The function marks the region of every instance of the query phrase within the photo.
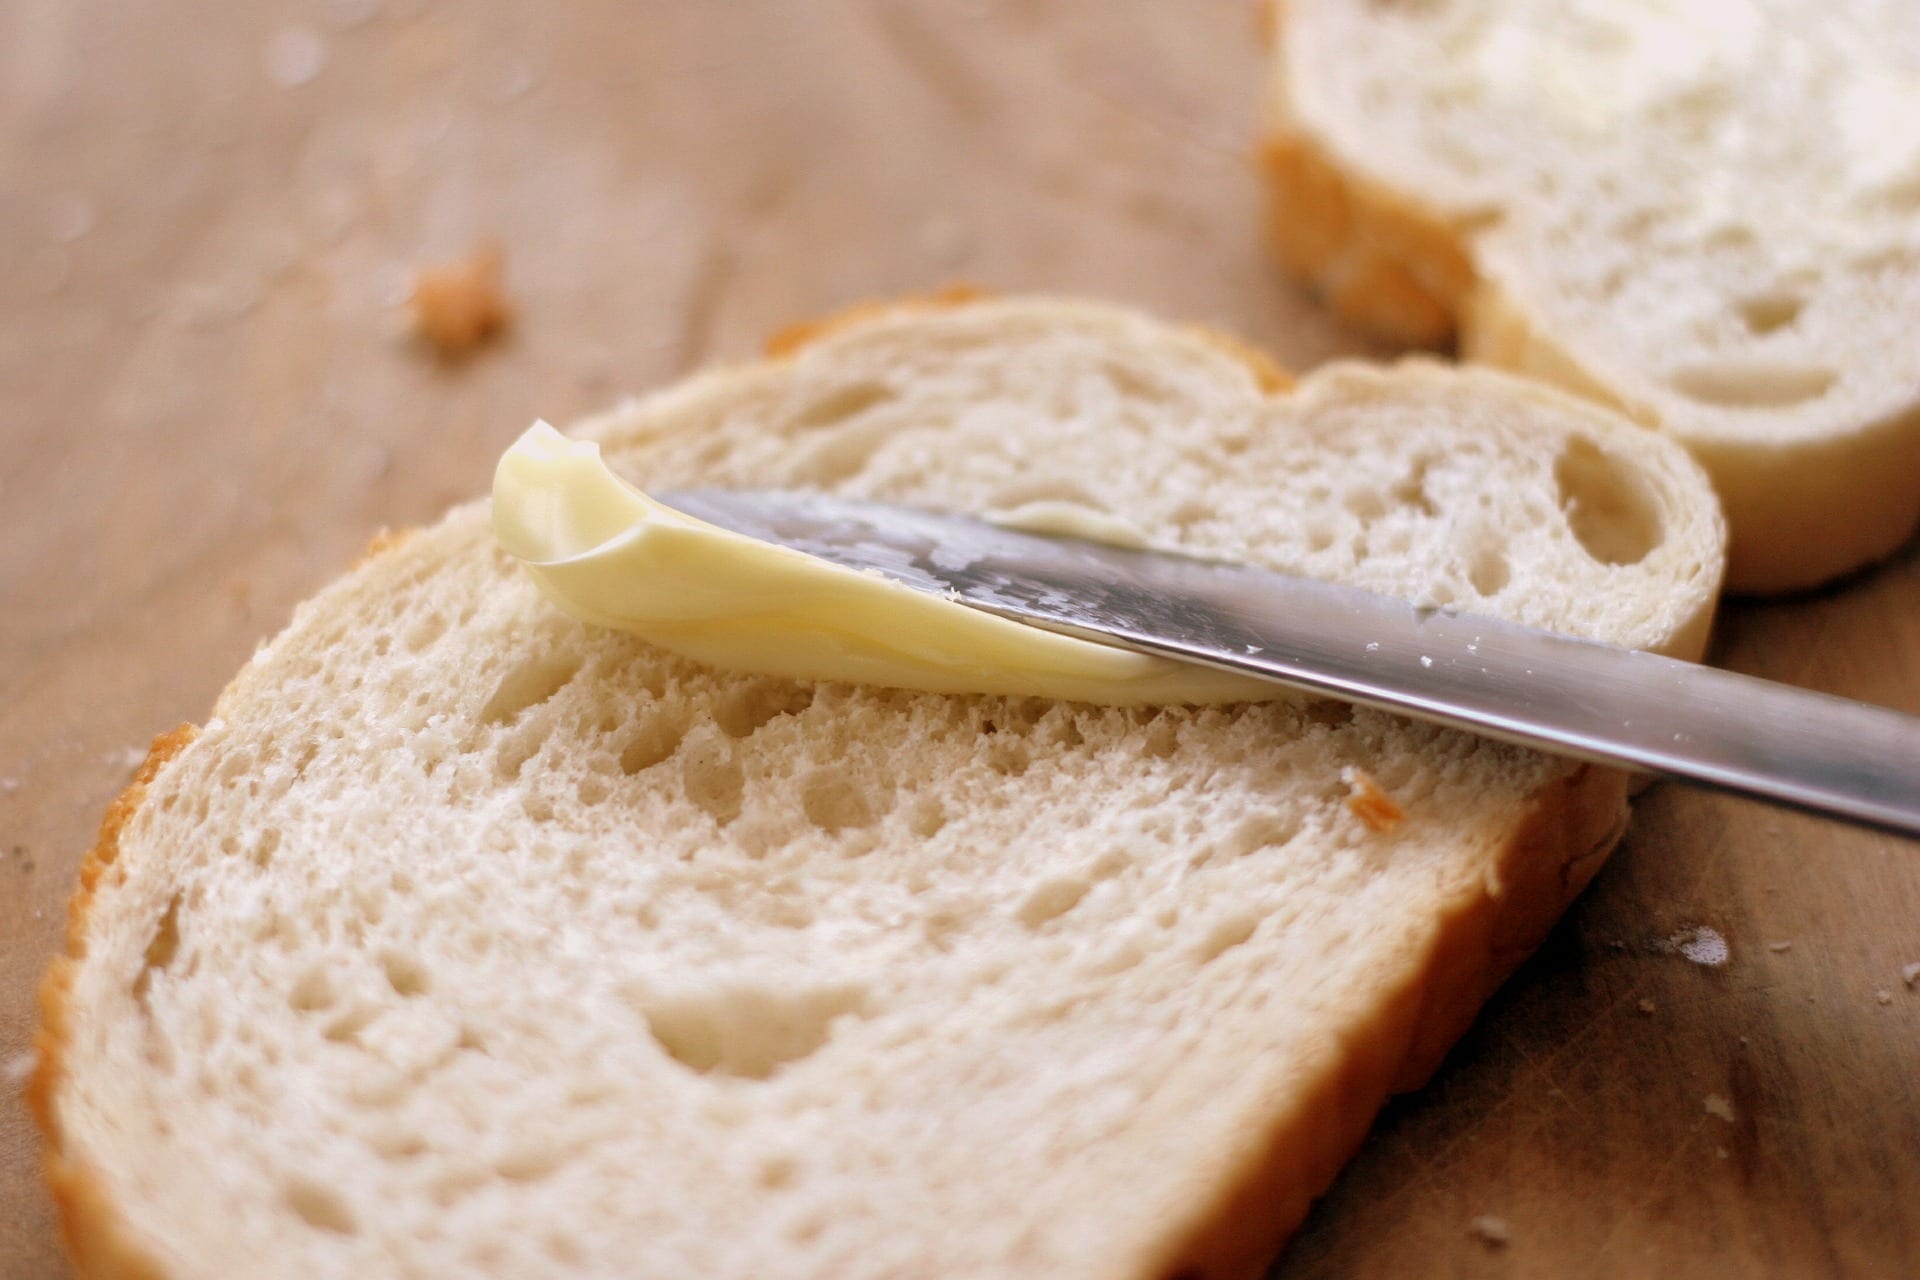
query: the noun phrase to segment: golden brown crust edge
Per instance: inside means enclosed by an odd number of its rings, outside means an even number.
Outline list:
[[[161,768],[190,744],[199,730],[190,723],[157,736],[131,783],[108,807],[93,847],[81,865],[79,887],[70,901],[64,954],[54,960],[40,986],[41,1026],[34,1041],[38,1059],[25,1091],[27,1105],[42,1136],[45,1175],[56,1206],[63,1238],[76,1275],[84,1280],[166,1280],[163,1268],[123,1230],[124,1216],[116,1210],[101,1180],[85,1163],[65,1150],[64,1135],[53,1101],[64,1071],[64,1059],[71,1032],[69,1001],[75,969],[86,952],[88,919],[101,879],[116,872],[122,834]]]
[[[763,343],[764,354],[771,359],[786,359],[825,339],[883,316],[957,308],[992,299],[995,295],[969,283],[955,282],[931,293],[860,301],[814,319],[794,322],[778,330]],[[1187,323],[1181,329],[1247,368],[1261,394],[1276,395],[1292,389],[1297,379],[1263,351],[1233,334],[1200,323]]]
[[[1342,318],[1376,336],[1408,346],[1443,347],[1454,339],[1460,314],[1477,280],[1463,238],[1446,220],[1344,170],[1312,137],[1276,124],[1260,147],[1259,161],[1268,179],[1268,237],[1275,254],[1290,271],[1307,281]]]
[[[1376,336],[1410,346],[1441,347],[1453,341],[1478,278],[1466,238],[1455,220],[1405,194],[1354,173],[1295,121],[1283,81],[1269,85],[1266,130],[1256,158],[1267,179],[1269,244],[1283,264],[1315,289],[1341,317]],[[1287,34],[1289,0],[1265,0],[1259,7],[1259,31],[1276,69],[1281,63]]]
[[[1361,1143],[1387,1097],[1422,1085],[1494,991],[1540,943],[1625,833],[1627,779],[1617,771],[1582,765],[1538,793],[1496,857],[1492,879],[1478,890],[1458,894],[1430,938],[1417,973],[1401,990],[1384,994],[1371,1023],[1355,1027],[1322,1061],[1320,1077],[1290,1110],[1247,1143],[1238,1169],[1159,1258],[1143,1260],[1138,1280],[1236,1280],[1260,1276]]]

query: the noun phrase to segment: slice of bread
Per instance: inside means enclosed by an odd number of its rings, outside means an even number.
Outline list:
[[[1276,0],[1267,157],[1279,254],[1353,320],[1400,341],[1439,344],[1457,332],[1463,354],[1587,393],[1681,439],[1709,470],[1732,530],[1729,587],[1770,592],[1818,584],[1891,552],[1920,522],[1920,214],[1920,8],[1906,0],[1729,0],[1695,4],[1562,0]]]
[[[385,545],[315,599],[234,679],[205,727],[165,737],[105,824],[74,907],[69,954],[50,972],[34,1094],[55,1192],[83,1275],[152,1277],[573,1275],[1222,1277],[1255,1274],[1356,1144],[1388,1091],[1414,1087],[1597,868],[1626,821],[1624,777],[1330,702],[1131,709],[794,683],[709,670],[561,615],[493,544],[483,503]],[[1584,403],[1488,372],[1334,367],[1287,391],[1214,341],[1100,306],[1015,301],[872,312],[760,365],[706,374],[581,426],[639,484],[807,485],[973,512],[1057,499],[1120,514],[1158,540],[1688,655],[1702,646],[1721,567],[1721,523],[1705,478],[1679,447]]]

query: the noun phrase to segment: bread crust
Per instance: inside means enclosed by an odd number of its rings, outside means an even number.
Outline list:
[[[1342,318],[1376,335],[1404,345],[1440,349],[1454,340],[1465,299],[1475,285],[1475,274],[1461,234],[1439,214],[1345,170],[1311,136],[1280,123],[1267,135],[1259,154],[1269,193],[1268,237],[1277,257],[1295,274],[1305,279]]]
[[[102,1179],[81,1160],[65,1151],[65,1136],[54,1101],[63,1079],[65,1054],[71,1037],[70,1001],[74,972],[86,952],[89,917],[99,883],[117,868],[122,833],[142,805],[148,788],[163,766],[184,750],[198,734],[198,726],[188,723],[156,736],[131,783],[108,807],[93,846],[81,864],[79,887],[70,901],[64,953],[53,961],[40,987],[41,1026],[35,1037],[37,1061],[25,1091],[27,1106],[42,1136],[44,1172],[58,1213],[63,1240],[77,1276],[85,1280],[166,1280],[166,1269],[130,1235]]]
[[[888,315],[961,307],[993,298],[994,294],[966,282],[955,282],[931,293],[891,299],[866,299],[816,318],[794,322],[776,331],[765,340],[763,349],[768,358],[785,359],[835,334]],[[1293,375],[1262,351],[1234,335],[1207,325],[1188,323],[1183,330],[1247,367],[1261,393],[1272,395],[1288,391],[1297,383]]]
[[[929,293],[903,296],[890,299],[864,299],[814,318],[793,322],[775,331],[762,344],[763,354],[772,359],[788,358],[830,336],[888,314],[949,308],[991,298],[991,293],[967,282],[955,281]]]
[[[1325,1056],[1315,1085],[1299,1090],[1299,1103],[1245,1142],[1235,1169],[1170,1238],[1168,1250],[1131,1273],[1142,1280],[1250,1280],[1261,1275],[1364,1139],[1386,1098],[1424,1085],[1488,998],[1539,945],[1567,907],[1591,879],[1627,829],[1627,776],[1614,770],[1582,765],[1536,793],[1494,859],[1492,875],[1482,884],[1456,886],[1448,908],[1429,938],[1417,970],[1398,991],[1384,993],[1371,1024],[1354,1027],[1336,1051]]]

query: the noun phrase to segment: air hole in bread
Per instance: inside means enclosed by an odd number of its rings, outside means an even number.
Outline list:
[[[518,778],[528,761],[539,752],[546,743],[549,733],[545,726],[532,724],[516,728],[498,745],[495,756],[495,766],[498,776],[504,781],[512,781]]]
[[[392,950],[381,952],[380,962],[387,981],[394,992],[403,997],[411,997],[425,993],[429,988],[429,977],[426,969],[417,958]]]
[[[786,1188],[796,1181],[799,1166],[796,1158],[786,1154],[777,1154],[766,1157],[761,1163],[757,1175],[757,1182],[763,1187],[774,1190]]]
[[[794,416],[792,425],[801,430],[811,430],[836,425],[858,416],[897,398],[897,392],[882,383],[860,382],[838,387],[818,397]]]
[[[365,1136],[366,1145],[377,1155],[386,1160],[410,1159],[429,1151],[429,1145],[424,1137],[412,1130],[389,1126],[383,1126]]]
[[[1228,951],[1250,940],[1260,924],[1260,917],[1251,913],[1237,913],[1226,917],[1213,925],[1203,938],[1196,954],[1200,964],[1209,963]]]
[[[1065,914],[1080,903],[1092,887],[1091,882],[1083,876],[1068,875],[1050,878],[1035,886],[1020,903],[1015,913],[1018,920],[1029,929],[1038,929]]]
[[[340,1234],[353,1234],[357,1228],[354,1217],[344,1200],[330,1188],[308,1179],[294,1178],[286,1184],[283,1191],[285,1201],[298,1217],[315,1229]]]
[[[277,829],[269,828],[262,831],[255,837],[250,853],[250,859],[256,867],[263,869],[269,866],[281,843],[281,834]]]
[[[1747,297],[1737,304],[1737,311],[1742,322],[1753,335],[1765,336],[1796,323],[1805,305],[1805,299],[1796,293],[1785,291],[1772,291]]]
[[[408,651],[416,654],[423,653],[448,630],[448,619],[437,613],[428,613],[412,624],[403,637],[403,644]]]
[[[670,758],[677,752],[685,736],[685,725],[662,715],[642,723],[619,754],[619,767],[627,776],[635,775]]]
[[[1245,815],[1231,828],[1219,846],[1219,851],[1226,859],[1236,859],[1250,855],[1261,850],[1285,845],[1298,834],[1300,824],[1297,817],[1277,811],[1267,811]]]
[[[897,427],[883,420],[875,423],[849,422],[817,442],[793,467],[793,483],[828,488],[844,483],[866,467],[874,452],[896,435]]]
[[[992,771],[1004,777],[1015,778],[1023,776],[1031,766],[1032,754],[1027,742],[1022,738],[1007,736],[995,737],[987,752],[987,764]]]
[[[1467,572],[1469,583],[1478,594],[1485,598],[1492,598],[1507,586],[1511,578],[1511,567],[1503,547],[1487,541],[1477,547],[1468,559]]]
[[[147,1011],[150,990],[155,975],[166,971],[176,958],[181,940],[178,922],[178,914],[183,896],[177,891],[169,900],[160,917],[144,951],[142,967],[132,986],[132,995],[143,1011]]]
[[[1554,474],[1563,513],[1576,540],[1591,557],[1602,564],[1620,566],[1634,564],[1644,559],[1665,536],[1661,517],[1643,477],[1583,437],[1575,437],[1556,459]]]
[[[1389,505],[1386,497],[1373,490],[1357,490],[1348,494],[1343,504],[1348,511],[1358,519],[1364,522],[1376,520],[1385,514]]]
[[[565,1161],[563,1153],[555,1146],[530,1144],[508,1152],[495,1160],[495,1170],[503,1178],[511,1181],[528,1182],[544,1179],[558,1170]]]
[[[848,985],[794,991],[739,985],[711,991],[657,998],[642,1009],[653,1038],[672,1059],[698,1073],[764,1080],[785,1066],[808,1056],[826,1044],[839,1018],[866,1014],[869,996],[863,987]]]
[[[1171,758],[1178,746],[1179,734],[1176,724],[1163,712],[1147,725],[1141,744],[1143,754],[1151,758],[1162,759]]]
[[[779,716],[798,714],[811,706],[814,694],[811,686],[783,680],[754,680],[715,696],[712,712],[716,724],[730,737],[738,739],[748,737]]]
[[[928,839],[938,834],[949,820],[944,806],[937,796],[928,794],[916,797],[907,810],[907,824],[911,834],[923,839]]]
[[[485,725],[498,725],[514,720],[528,710],[549,700],[577,675],[583,660],[576,656],[562,656],[526,662],[507,674],[481,710],[478,720]]]
[[[1313,723],[1330,728],[1340,728],[1352,723],[1354,710],[1351,704],[1330,699],[1313,698],[1304,700],[1297,704],[1300,712],[1305,718]]]
[[[829,834],[844,830],[870,827],[891,807],[842,767],[813,770],[801,784],[802,806],[808,821]]]
[[[318,756],[320,748],[318,743],[308,741],[301,744],[292,764],[293,775],[296,780],[303,778],[307,770]]]
[[[1121,398],[1139,401],[1148,406],[1160,405],[1169,398],[1169,389],[1157,380],[1143,375],[1137,370],[1123,363],[1107,362],[1104,367],[1107,379],[1115,392]]]
[[[745,783],[743,770],[724,741],[712,732],[697,731],[688,736],[680,754],[682,783],[686,797],[722,826],[732,822],[741,812]]]
[[[378,1006],[367,1004],[355,1004],[338,1014],[322,1028],[322,1034],[327,1040],[338,1043],[352,1043],[360,1033],[383,1012]]]
[[[1437,515],[1437,509],[1427,489],[1427,478],[1432,464],[1430,459],[1420,458],[1414,463],[1408,474],[1395,484],[1389,495],[1392,502],[1400,507],[1413,510],[1423,516],[1431,517]]]
[[[289,995],[289,1005],[295,1012],[304,1013],[319,1012],[331,1007],[335,999],[335,994],[330,976],[325,968],[315,967],[304,973],[294,985]]]
[[[1788,409],[1822,397],[1838,380],[1837,372],[1827,367],[1786,363],[1719,361],[1681,367],[1672,374],[1669,382],[1680,393],[1702,403],[1729,408]]]

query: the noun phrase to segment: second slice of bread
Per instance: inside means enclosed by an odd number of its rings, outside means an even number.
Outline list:
[[[1413,1087],[1599,866],[1627,818],[1621,776],[1323,701],[1130,709],[787,682],[712,671],[560,615],[491,543],[483,504],[388,545],[308,604],[229,686],[205,727],[165,739],[107,822],[75,908],[70,954],[49,977],[35,1103],[47,1136],[49,1171],[83,1274],[160,1276],[529,1275],[1233,1277],[1255,1274],[1351,1151],[1389,1091]],[[873,313],[774,361],[702,376],[579,428],[640,485],[802,485],[971,512],[1064,500],[1120,515],[1158,541],[1689,656],[1703,644],[1721,565],[1720,519],[1703,476],[1679,448],[1588,405],[1486,372],[1336,367],[1279,394],[1218,344],[1126,312],[1049,301]]]
[[[1902,0],[1735,0],[1675,5],[1564,0],[1286,0],[1273,5],[1276,44],[1266,153],[1275,199],[1274,233],[1282,256],[1351,318],[1394,339],[1434,344],[1457,332],[1463,354],[1587,393],[1683,440],[1712,474],[1732,528],[1729,587],[1771,592],[1818,584],[1890,552],[1920,525],[1920,220],[1920,7]]]

